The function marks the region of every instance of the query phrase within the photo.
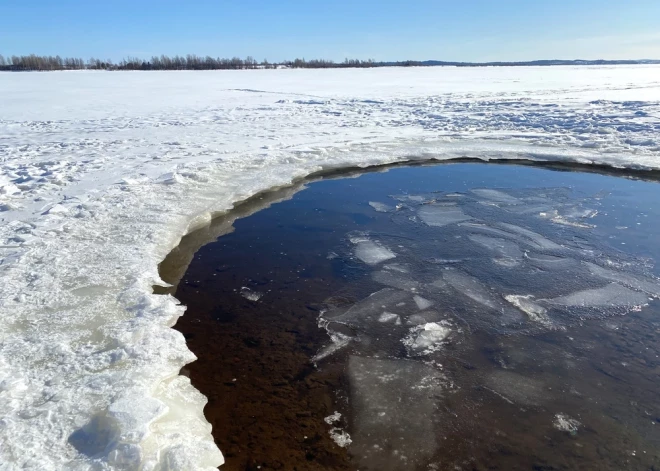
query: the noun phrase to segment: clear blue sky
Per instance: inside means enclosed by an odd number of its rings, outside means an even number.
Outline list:
[[[129,55],[143,57],[164,53],[169,55],[192,53],[217,57],[253,55],[258,61],[266,58],[272,61],[299,57],[341,60],[346,57],[381,60],[430,59],[467,61],[596,58],[660,58],[660,0],[277,0],[175,0],[0,0],[0,54],[58,54],[66,56],[110,58],[116,60]]]

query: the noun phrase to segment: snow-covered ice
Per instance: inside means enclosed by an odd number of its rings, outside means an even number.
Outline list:
[[[156,266],[186,233],[208,224],[211,218],[256,193],[285,185],[316,171],[405,161],[455,158],[548,160],[644,169],[660,169],[660,66],[619,66],[615,67],[435,68],[181,72],[114,72],[0,73],[0,304],[4,318],[0,333],[0,461],[6,469],[73,470],[102,469],[184,470],[213,469],[223,461],[203,414],[204,398],[179,371],[195,358],[180,334],[170,328],[185,311],[172,296],[152,295],[152,285],[162,284]],[[524,228],[503,226],[492,237],[507,239],[543,252],[564,250],[557,244]],[[435,226],[463,221],[455,208],[432,203],[419,210],[421,219]],[[631,277],[617,280],[625,298],[636,304],[640,295],[623,286],[656,294],[652,281]],[[512,211],[521,206],[501,194],[482,192],[476,196]],[[552,301],[595,303],[602,292],[586,291]],[[414,434],[425,435],[432,424],[412,423],[402,414],[396,419]],[[460,277],[450,277],[456,286],[465,288],[482,302],[494,303]],[[590,267],[595,275],[609,280],[610,273]],[[430,410],[422,398],[412,411]],[[421,451],[431,453],[431,443],[421,443]],[[494,379],[490,387],[507,394]],[[355,373],[365,364],[353,362]]]

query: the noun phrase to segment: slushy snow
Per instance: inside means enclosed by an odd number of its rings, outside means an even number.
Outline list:
[[[206,400],[179,371],[195,359],[181,334],[170,328],[186,310],[173,297],[152,294],[152,285],[163,285],[156,266],[187,232],[207,225],[213,216],[229,210],[237,202],[318,171],[405,161],[468,157],[485,160],[516,159],[574,162],[640,169],[660,169],[660,66],[612,66],[608,67],[411,68],[332,70],[277,70],[186,72],[108,72],[0,73],[0,303],[4,320],[0,329],[0,461],[3,469],[74,470],[212,470],[223,462],[202,411]],[[516,239],[539,252],[562,249],[535,233],[502,225],[498,238]],[[441,226],[465,221],[469,216],[431,202],[418,216],[429,225]],[[479,303],[494,304],[469,278],[449,274],[447,282]],[[395,421],[414,436],[431,436],[430,428],[406,417],[423,417],[428,408],[418,406],[419,413],[395,415]],[[593,303],[608,297],[605,291],[589,291],[551,301]],[[493,191],[481,194],[494,204],[516,210],[513,199]],[[384,260],[385,247],[363,246],[367,260]],[[618,280],[625,286],[641,287],[640,279]],[[600,278],[612,278],[607,270],[590,267]],[[506,396],[510,393],[496,382],[490,387]],[[641,302],[626,289],[625,302]],[[366,384],[355,389],[359,399]],[[498,250],[516,250],[510,243]]]

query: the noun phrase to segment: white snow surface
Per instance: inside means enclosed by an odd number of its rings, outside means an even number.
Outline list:
[[[0,331],[0,470],[210,470],[223,462],[202,412],[206,400],[178,371],[194,359],[181,334],[170,328],[185,309],[172,297],[152,295],[152,285],[161,283],[156,266],[187,232],[204,225],[238,201],[322,169],[375,165],[408,160],[472,157],[483,159],[513,158],[581,162],[642,169],[660,169],[660,66],[620,66],[612,67],[486,68],[393,68],[362,70],[273,70],[189,72],[94,72],[0,73],[0,304],[3,322]]]

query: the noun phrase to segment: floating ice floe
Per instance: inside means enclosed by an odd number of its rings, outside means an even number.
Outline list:
[[[311,361],[314,363],[318,362],[334,354],[340,350],[348,346],[351,341],[354,340],[353,337],[334,331],[327,329],[331,342],[329,345],[321,349],[317,354],[312,357]]]
[[[383,266],[384,269],[398,272],[403,273],[409,273],[410,271],[411,270],[407,267],[403,265],[395,263],[391,263],[393,264],[388,264]]]
[[[516,205],[521,204],[520,200],[500,190],[485,188],[480,189],[475,189],[469,190],[474,194],[487,200],[508,205]]]
[[[329,432],[330,436],[335,443],[339,446],[343,448],[348,447],[352,442],[351,436],[345,431],[337,427],[333,427]]]
[[[375,293],[351,306],[347,311],[340,315],[331,319],[332,321],[360,327],[368,327],[369,323],[377,322],[383,312],[390,312],[395,313],[408,302],[412,302],[410,294],[404,291],[397,290],[390,288],[386,288]]]
[[[610,283],[609,285],[599,288],[590,289],[579,291],[566,295],[546,300],[549,304],[570,307],[595,308],[629,308],[640,307],[648,304],[649,300],[648,295],[626,288],[617,283]]]
[[[565,248],[544,236],[528,229],[513,224],[501,222],[497,225],[504,230],[511,233],[524,236],[518,240],[524,243],[534,247],[540,250],[560,251],[565,250]]]
[[[435,227],[440,227],[472,219],[472,217],[464,213],[461,208],[454,205],[430,205],[423,205],[418,211],[419,218],[427,225]]]
[[[384,213],[391,212],[395,210],[395,208],[389,205],[379,202],[369,202],[369,206],[371,206],[375,211]]]
[[[414,292],[420,289],[421,284],[413,279],[411,276],[403,272],[386,270],[381,270],[372,273],[372,278],[375,282],[398,289]]]
[[[517,266],[522,262],[523,253],[520,248],[516,243],[509,240],[491,237],[479,234],[473,234],[468,236],[471,241],[495,253],[499,258],[495,259],[496,263],[510,267]]]
[[[644,292],[654,297],[660,297],[660,280],[649,277],[644,277],[620,271],[617,271],[605,268],[590,262],[583,262],[592,274],[600,278],[611,281],[616,282],[633,289]]]
[[[348,365],[348,373],[350,389],[350,401],[353,412],[352,436],[353,442],[349,449],[361,469],[377,471],[406,471],[412,469],[431,457],[439,447],[436,438],[436,399],[442,395],[445,381],[439,371],[418,361],[382,359],[351,356]]]
[[[566,270],[578,267],[579,261],[573,258],[557,256],[546,254],[542,254],[530,252],[526,252],[523,257],[533,265],[544,270]]]
[[[512,404],[517,404],[529,406],[538,406],[550,400],[551,396],[543,382],[539,380],[513,372],[498,370],[489,375],[485,381],[485,386],[506,401]]]
[[[443,272],[443,278],[452,288],[481,305],[485,306],[501,314],[503,323],[517,322],[522,320],[521,313],[516,309],[504,303],[502,299],[496,296],[482,283],[474,277],[453,269],[448,269]]]
[[[391,251],[387,248],[380,244],[370,240],[360,240],[356,243],[355,256],[362,261],[370,265],[374,265],[382,262],[388,260],[395,258],[396,254]]]
[[[387,312],[383,312],[378,319],[378,322],[385,323],[392,323],[399,324],[401,323],[401,319],[399,315],[394,313]]]
[[[425,310],[432,306],[435,303],[418,295],[413,295],[413,299],[419,310]]]
[[[547,309],[534,302],[532,295],[505,295],[505,299],[517,308],[527,314],[530,320],[548,326],[553,325],[547,314]]]
[[[590,229],[596,227],[595,225],[584,222],[583,218],[573,218],[562,215],[558,210],[554,210],[550,211],[544,212],[539,213],[540,216],[549,220],[556,224],[573,227],[585,229]]]
[[[410,315],[405,323],[408,325],[420,325],[430,323],[434,323],[440,321],[441,317],[439,313],[435,311],[430,310]]]
[[[408,349],[412,353],[416,355],[423,355],[431,353],[441,348],[442,344],[447,338],[451,334],[452,330],[445,322],[430,322],[425,324],[416,326],[411,329],[409,334],[401,341]]]

